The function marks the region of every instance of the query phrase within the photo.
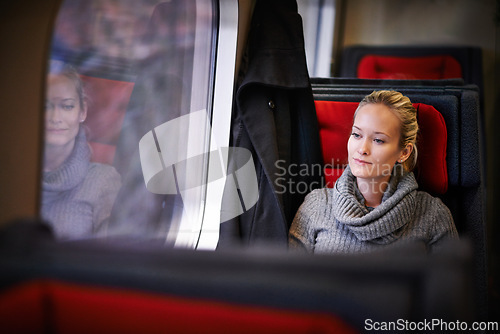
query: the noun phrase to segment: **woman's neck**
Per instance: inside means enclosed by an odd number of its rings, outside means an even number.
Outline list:
[[[374,208],[381,204],[383,196],[389,184],[390,176],[387,177],[374,179],[368,179],[356,178],[357,185],[360,192],[365,200],[365,206]]]

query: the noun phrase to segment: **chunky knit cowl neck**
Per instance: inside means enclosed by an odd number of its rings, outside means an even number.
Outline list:
[[[74,147],[69,157],[65,160],[63,164],[53,171],[44,172],[43,175],[42,187],[44,196],[50,196],[51,193],[57,193],[69,190],[74,188],[82,182],[86,176],[90,163],[91,152],[87,142],[84,130],[81,127],[76,137]],[[44,198],[45,200],[49,198]]]
[[[416,205],[416,198],[418,186],[413,173],[402,173],[400,168],[394,168],[387,188],[384,194],[381,204],[372,210],[365,207],[363,199],[357,188],[356,178],[351,172],[350,168],[348,167],[337,181],[334,188],[333,199],[333,214],[336,220],[349,229],[360,241],[369,241],[380,244],[387,244],[393,242],[401,233],[404,227],[414,216]]]

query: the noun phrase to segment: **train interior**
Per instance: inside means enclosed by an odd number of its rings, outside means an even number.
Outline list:
[[[331,0],[264,1],[258,0],[64,0],[36,1],[6,1],[0,8],[0,35],[2,67],[0,103],[4,119],[0,124],[2,166],[0,172],[0,327],[10,333],[171,332],[355,333],[374,330],[403,318],[408,326],[438,319],[443,323],[499,322],[500,316],[500,249],[495,238],[500,235],[495,207],[500,194],[500,180],[497,169],[500,140],[495,132],[500,123],[500,1],[432,0],[397,1]],[[290,253],[286,248],[287,228],[308,192],[319,187],[332,188],[347,164],[346,146],[356,108],[363,96],[380,89],[397,90],[410,98],[417,111],[420,128],[419,159],[415,174],[420,189],[440,198],[450,210],[460,238],[448,252],[426,257],[410,246],[397,251],[355,255]],[[47,80],[50,70],[67,63],[77,70],[89,98],[84,125],[92,163],[113,167],[122,180],[104,227],[96,237],[76,236],[45,221],[42,205],[48,198],[43,189]],[[258,103],[265,106],[254,115],[236,114],[235,108]],[[268,197],[263,196],[263,177],[273,172],[277,175]],[[237,221],[255,219],[251,228],[234,230]],[[272,43],[280,57],[271,58],[267,43]],[[244,125],[249,139],[234,136]],[[267,74],[278,69],[287,74],[277,78]],[[293,105],[288,115],[275,106]],[[268,75],[263,86],[253,78]],[[259,96],[249,103],[245,96]]]

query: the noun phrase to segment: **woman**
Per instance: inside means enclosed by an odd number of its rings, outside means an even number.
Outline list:
[[[409,242],[421,242],[429,252],[435,252],[450,239],[457,239],[458,235],[449,209],[438,199],[425,192],[417,191],[418,186],[412,171],[416,163],[417,155],[416,141],[418,129],[415,109],[408,98],[396,91],[375,91],[363,99],[355,112],[351,135],[348,141],[348,165],[332,189],[316,189],[308,195],[296,214],[289,233],[289,243],[291,248],[299,248],[315,253],[358,253],[372,251]]]
[[[105,234],[106,222],[110,214],[111,208],[120,186],[120,176],[112,166],[90,162],[91,153],[82,124],[85,120],[87,115],[87,102],[83,85],[79,75],[72,67],[54,62],[48,76],[45,121],[45,137],[44,166],[42,190],[42,217],[53,229],[57,237],[61,239],[70,239],[85,238]]]

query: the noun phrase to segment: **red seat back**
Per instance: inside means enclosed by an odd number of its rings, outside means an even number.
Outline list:
[[[264,307],[240,305],[212,300],[202,300],[135,291],[125,289],[96,287],[41,280],[14,287],[0,294],[0,327],[3,333],[42,333],[46,332],[65,333],[248,333],[347,333],[352,334],[357,332],[349,325],[332,314],[282,310]]]
[[[358,78],[369,79],[430,79],[434,80],[439,79],[462,78],[462,71],[460,63],[453,57],[446,55],[430,56],[412,57],[392,56],[366,55],[360,61],[357,68]]]
[[[85,124],[88,130],[88,140],[92,150],[92,161],[97,162],[112,164],[115,152],[117,140],[122,126],[123,120],[130,98],[135,83],[81,75],[82,80],[85,84],[89,99],[88,115]]]

